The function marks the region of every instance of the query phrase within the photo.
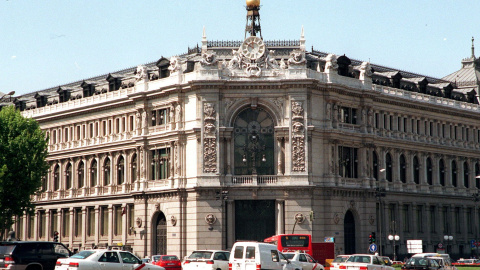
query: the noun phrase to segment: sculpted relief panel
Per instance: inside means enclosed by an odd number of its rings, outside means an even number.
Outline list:
[[[292,123],[291,121],[292,129],[292,136],[291,140],[292,144],[292,170],[296,172],[303,172],[306,170],[305,159],[305,135],[304,118],[304,114],[303,103],[296,101],[292,101],[291,105],[292,117]]]
[[[204,103],[204,123],[203,132],[204,136],[203,140],[204,164],[204,173],[213,173],[217,172],[217,151],[216,112],[215,108],[213,103]]]

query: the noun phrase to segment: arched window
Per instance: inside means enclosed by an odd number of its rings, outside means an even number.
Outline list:
[[[90,175],[91,187],[94,187],[98,185],[98,171],[97,162],[94,158],[92,162],[91,161],[90,171]]]
[[[54,169],[54,173],[53,177],[54,183],[53,182],[54,190],[55,191],[56,191],[60,189],[60,185],[59,185],[60,183],[59,174],[60,176],[59,171],[60,173],[59,169],[59,165],[57,164]]]
[[[427,164],[426,169],[427,169],[426,173],[427,177],[427,181],[428,185],[433,185],[433,165],[432,161],[430,157],[428,157],[427,160]]]
[[[131,179],[132,183],[136,181],[137,173],[137,156],[135,153],[132,157],[130,165],[131,169]]]
[[[388,152],[386,155],[386,180],[390,182],[394,181],[393,180],[393,164],[391,155]]]
[[[103,170],[104,172],[104,183],[103,181],[104,186],[110,185],[111,181],[110,176],[111,178],[110,168],[111,164],[110,163],[110,158],[107,157],[104,162]]]
[[[250,175],[254,174],[263,175],[273,175],[274,173],[274,120],[268,112],[261,108],[252,109],[248,108],[239,113],[234,123],[234,171],[236,175]]]
[[[65,187],[67,190],[72,188],[72,167],[71,163],[68,163],[65,170]]]
[[[445,186],[445,165],[443,159],[440,159],[439,164],[439,181],[441,186]]]
[[[406,169],[407,165],[406,160],[404,155],[402,154],[400,157],[400,179],[402,183],[406,183],[406,179],[407,171],[406,173],[407,167]]]
[[[465,188],[469,188],[469,167],[467,162],[464,162],[463,165],[463,178],[464,186]]]
[[[78,188],[80,188],[84,187],[84,162],[82,161],[80,161],[77,172],[78,172],[77,176],[78,182]]]
[[[419,161],[416,155],[415,157],[414,155],[413,160],[413,172],[414,182],[417,184],[421,183],[420,182],[420,166]]]
[[[376,152],[377,151],[373,151],[373,178],[378,181],[379,180],[378,175],[379,170],[378,161],[378,156]]]
[[[475,184],[478,190],[479,188],[480,190],[480,165],[477,161],[477,163],[475,163]]]
[[[457,187],[457,168],[456,161],[453,160],[451,163],[451,179],[453,187]]]
[[[123,156],[120,156],[118,160],[117,167],[117,184],[119,185],[123,184],[125,180],[124,181],[125,175],[125,164]]]

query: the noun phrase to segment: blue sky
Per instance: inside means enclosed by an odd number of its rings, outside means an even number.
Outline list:
[[[16,91],[16,95],[33,92],[143,64],[174,55],[185,53],[187,48],[200,44],[204,25],[209,40],[242,40],[244,36],[245,18],[245,0],[81,0],[0,0],[0,92]],[[299,39],[302,25],[304,26],[307,48],[342,55],[398,69],[441,78],[459,69],[461,59],[471,56],[471,36],[477,36],[477,57],[480,56],[480,17],[480,1],[474,0],[362,0],[261,0],[261,17],[262,33],[265,40],[288,40]]]

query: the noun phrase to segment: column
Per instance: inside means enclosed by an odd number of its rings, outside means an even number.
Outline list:
[[[51,225],[51,210],[47,209],[45,212],[45,226],[44,231],[45,229],[45,240],[47,241],[51,241],[53,240],[53,236],[51,234],[50,223]]]
[[[70,223],[66,225],[69,226],[69,246],[73,249],[74,230],[74,221],[75,223],[74,216],[74,208],[72,207],[70,207],[68,211],[69,211],[68,213],[70,216]]]
[[[82,212],[82,221],[81,228],[82,232],[81,237],[81,244],[84,249],[86,246],[87,227],[87,208],[86,206],[82,206],[81,210]]]
[[[100,240],[100,209],[98,205],[97,204],[94,208],[95,214],[94,237],[94,241],[95,245],[99,245],[98,244]]]
[[[283,167],[283,155],[284,157],[283,150],[283,139],[282,137],[278,137],[276,138],[277,146],[277,175],[282,175],[284,174]]]
[[[108,206],[108,224],[108,245],[111,246],[113,241],[113,221],[114,223],[113,216],[113,206],[114,205],[110,204]]]
[[[283,200],[276,200],[276,218],[277,222],[276,229],[276,234],[284,234],[285,232],[285,219],[284,215],[285,207],[285,201]]]
[[[235,225],[234,221],[235,217],[235,211],[234,207],[233,202],[232,200],[228,200],[226,201],[227,213],[227,246],[233,246],[235,239],[234,234],[235,236]]]
[[[127,240],[128,226],[127,221],[128,213],[127,209],[127,205],[128,204],[124,203],[121,205],[122,209],[122,230],[121,234],[122,236],[121,240],[124,246],[126,244]],[[124,213],[126,214],[123,214]]]

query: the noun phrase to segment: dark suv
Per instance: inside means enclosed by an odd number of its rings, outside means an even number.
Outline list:
[[[71,251],[61,243],[53,242],[29,241],[14,241],[10,242],[0,242],[0,269],[17,270],[54,270],[58,258],[65,258],[72,255]]]

